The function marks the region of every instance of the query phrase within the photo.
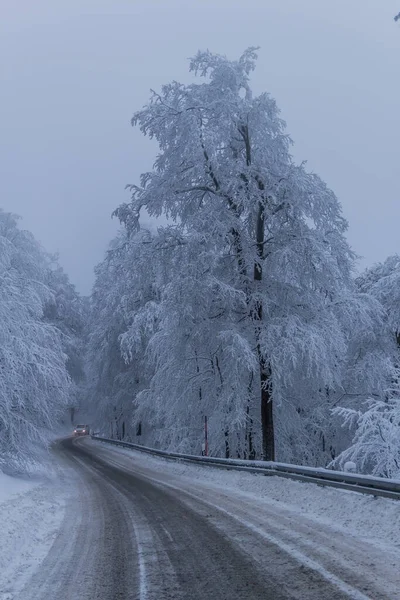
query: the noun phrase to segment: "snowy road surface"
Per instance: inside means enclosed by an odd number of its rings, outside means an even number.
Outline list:
[[[391,600],[400,599],[399,553],[395,546],[384,548],[328,526],[287,509],[285,503],[280,507],[215,483],[209,484],[180,475],[172,470],[155,468],[153,461],[138,453],[120,452],[103,444],[85,439],[67,439],[58,444],[56,451],[70,487],[70,498],[65,509],[64,518],[44,559],[18,593],[0,594],[0,600],[203,600],[207,598],[214,600],[279,600],[284,599],[315,600],[368,599]]]

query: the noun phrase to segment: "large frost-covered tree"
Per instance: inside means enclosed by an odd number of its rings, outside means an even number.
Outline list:
[[[256,53],[252,47],[235,61],[207,52],[200,52],[190,61],[190,70],[203,78],[203,82],[185,85],[176,82],[163,86],[160,93],[153,92],[149,103],[132,117],[143,133],[158,141],[159,151],[153,170],[142,175],[140,185],[131,185],[131,202],[118,207],[116,214],[130,233],[137,231],[142,210],[155,217],[164,214],[175,223],[177,241],[173,242],[175,267],[169,271],[171,280],[161,294],[158,319],[160,326],[148,343],[155,362],[154,382],[145,393],[158,407],[177,400],[171,398],[172,387],[161,382],[175,383],[175,394],[183,381],[182,368],[192,364],[193,373],[186,373],[186,381],[197,382],[179,395],[182,409],[189,413],[206,393],[215,406],[222,401],[225,421],[248,419],[249,396],[258,398],[262,456],[266,459],[275,459],[274,417],[280,417],[279,431],[286,429],[284,406],[292,395],[297,416],[304,410],[313,410],[328,399],[330,391],[341,392],[350,337],[355,326],[369,327],[373,318],[371,305],[367,299],[354,293],[351,274],[353,257],[344,236],[347,227],[338,200],[318,176],[295,164],[289,152],[291,143],[275,102],[268,94],[252,95],[249,76],[255,67]],[[129,346],[133,329],[123,340],[125,356],[129,357]],[[206,388],[202,373],[207,363],[209,377]],[[300,405],[303,399],[311,402],[311,407]],[[211,376],[214,382],[212,395],[210,389]]]
[[[361,292],[369,294],[380,304],[383,316],[380,329],[380,336],[375,339],[372,358],[374,362],[372,371],[377,384],[372,395],[367,396],[367,400],[353,407],[338,407],[334,412],[343,419],[343,423],[353,434],[353,442],[338,457],[336,462],[340,465],[349,460],[355,461],[358,470],[389,477],[399,476],[400,472],[400,375],[399,371],[400,357],[400,257],[394,254],[385,261],[365,270],[356,280],[357,286]],[[371,361],[360,369],[360,377],[367,378],[371,369]]]
[[[21,464],[35,457],[36,450],[47,441],[46,432],[52,428],[68,402],[70,390],[70,381],[65,364],[66,358],[63,351],[59,330],[44,318],[45,307],[52,301],[53,295],[47,284],[49,259],[30,233],[19,229],[16,216],[0,211],[0,425],[0,468],[12,462]]]

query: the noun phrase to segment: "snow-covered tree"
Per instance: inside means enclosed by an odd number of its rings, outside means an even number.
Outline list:
[[[147,360],[152,374],[150,387],[137,396],[137,414],[152,418],[152,425],[157,433],[153,442],[163,447],[178,448],[185,451],[197,452],[201,450],[203,418],[209,416],[211,452],[229,454],[232,443],[231,435],[236,436],[245,423],[249,382],[249,366],[244,360],[244,338],[240,336],[240,322],[246,309],[245,295],[223,281],[224,274],[229,274],[229,265],[223,255],[219,256],[215,245],[206,245],[203,236],[186,235],[183,226],[171,226],[160,230],[147,249],[148,261],[153,263],[157,286],[157,302],[147,302],[137,311],[126,333],[121,338],[122,350],[129,361],[132,348],[138,349],[137,342],[147,338]],[[253,369],[257,366],[253,350],[248,348],[248,359]],[[138,270],[146,265],[135,264]],[[223,348],[229,342],[229,349]]]
[[[389,331],[397,341],[397,345],[400,346],[400,258],[397,254],[387,258],[383,263],[379,263],[367,269],[357,278],[356,283],[361,292],[370,294],[379,301],[385,312],[385,320]]]
[[[214,377],[213,394],[207,389],[208,401],[221,408],[222,421],[246,419],[249,394],[258,399],[263,458],[275,458],[274,417],[278,417],[280,432],[286,427],[284,407],[289,396],[296,396],[295,409],[300,415],[303,401],[310,398],[316,407],[327,398],[327,390],[341,390],[349,341],[354,323],[370,325],[368,302],[354,293],[351,274],[353,257],[344,236],[347,227],[337,198],[316,175],[307,172],[304,165],[295,165],[289,151],[291,142],[274,100],[266,93],[254,97],[250,87],[250,75],[255,67],[256,49],[249,49],[236,61],[201,51],[191,60],[190,70],[204,78],[203,82],[185,86],[177,82],[163,86],[160,93],[153,92],[149,104],[133,116],[133,124],[138,124],[144,134],[156,139],[160,148],[153,171],[143,174],[140,185],[131,185],[132,201],[119,207],[116,213],[129,232],[137,231],[141,212],[144,208],[152,217],[164,214],[175,223],[185,241],[176,255],[182,266],[170,272],[171,282],[162,292],[158,328],[148,345],[156,361],[155,378],[147,393],[156,406],[166,406],[171,400],[171,387],[161,385],[167,376],[178,388],[183,383],[182,372],[190,364],[195,365],[192,375],[186,374],[186,380],[196,381],[194,395],[187,397],[187,384],[180,396],[182,410],[192,411],[199,394],[205,395],[203,369]],[[225,372],[220,373],[213,357],[217,357]]]
[[[398,478],[400,474],[400,390],[397,382],[394,388],[387,390],[385,398],[372,398],[365,402],[361,409],[337,408],[334,412],[343,419],[343,426],[354,432],[354,437],[351,445],[342,452],[334,463],[342,466],[348,461],[354,462],[358,471],[370,474],[392,478]],[[396,373],[395,379],[398,383],[400,374]]]
[[[365,394],[367,400],[350,407],[337,407],[334,412],[343,420],[343,426],[353,434],[353,441],[338,457],[336,463],[342,465],[349,460],[354,461],[360,471],[391,477],[398,477],[400,473],[400,384],[399,370],[400,322],[400,257],[396,255],[390,257],[384,262],[369,268],[357,278],[356,283],[360,291],[369,295],[380,304],[382,317],[380,327],[369,347],[364,341],[362,345],[365,361],[358,361],[358,379],[365,381],[372,377],[374,381],[369,383],[369,388],[373,395]]]
[[[31,234],[18,228],[16,216],[0,211],[0,441],[0,468],[12,462],[22,463],[35,457],[36,450],[46,443],[47,431],[53,428],[69,399],[70,381],[65,364],[66,358],[63,352],[60,332],[44,318],[45,307],[53,300],[52,292],[46,283],[49,265],[48,258]]]
[[[130,238],[122,231],[112,243],[105,259],[96,269],[96,278],[90,302],[90,317],[88,323],[86,358],[87,363],[88,385],[86,400],[88,407],[100,427],[106,426],[108,434],[121,438],[132,439],[140,423],[134,420],[134,401],[137,394],[147,383],[145,358],[146,346],[141,340],[139,330],[137,334],[137,349],[130,348],[129,360],[125,360],[122,354],[120,338],[127,330],[131,322],[136,318],[142,305],[152,301],[155,292],[153,283],[152,266],[142,256],[151,240],[150,232],[142,231],[137,236]]]

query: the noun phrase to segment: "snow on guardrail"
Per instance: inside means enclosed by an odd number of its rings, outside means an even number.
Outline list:
[[[91,435],[92,439],[119,446],[133,449],[138,451],[172,460],[200,464],[222,468],[249,472],[264,475],[284,477],[326,486],[333,487],[400,500],[400,482],[395,480],[353,473],[282,463],[263,461],[218,458],[193,455],[171,452],[155,449],[127,442]]]

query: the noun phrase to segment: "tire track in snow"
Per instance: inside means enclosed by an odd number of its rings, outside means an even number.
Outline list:
[[[198,596],[190,571],[196,571],[196,566],[189,561],[190,550],[183,551],[192,544],[197,563],[204,562],[203,578],[207,569],[206,564],[208,559],[210,572],[215,572],[215,564],[222,571],[228,561],[237,565],[237,570],[243,579],[243,569],[240,565],[245,565],[251,581],[258,581],[250,596],[248,589],[238,593],[231,598],[291,598],[323,600],[345,598],[353,598],[357,600],[365,600],[369,597],[328,572],[317,563],[299,552],[287,552],[291,548],[284,544],[277,544],[275,538],[264,536],[261,544],[256,542],[259,531],[227,510],[222,510],[216,504],[181,489],[173,485],[155,481],[149,476],[132,472],[132,464],[129,469],[114,459],[115,455],[111,458],[105,456],[106,462],[120,468],[108,473],[107,477],[117,478],[124,489],[131,493],[132,480],[135,485],[135,504],[140,507],[140,512],[148,517],[149,527],[164,546],[176,571],[180,585],[188,579],[192,579],[192,587],[190,598],[202,598],[207,584],[212,598],[229,589],[229,583],[225,582],[220,588],[215,581],[211,581],[211,586],[204,582],[199,589]],[[224,546],[223,557],[219,556],[216,561],[209,561],[213,543],[217,546]],[[248,537],[246,548],[241,552],[241,544],[236,541]],[[257,560],[251,560],[255,554],[265,557],[261,564],[257,564]],[[288,579],[285,570],[296,580],[292,586],[288,585]],[[214,510],[213,515],[203,514],[205,505]],[[181,567],[187,560],[186,573],[182,573]],[[271,567],[277,568],[278,574],[270,574]],[[81,449],[92,454],[92,449],[86,447]],[[161,518],[163,511],[169,514],[168,518]],[[94,452],[91,460],[99,460]],[[187,496],[191,497],[192,503],[187,503]],[[201,539],[200,544],[196,544],[196,537]],[[201,569],[196,574],[201,580]],[[256,552],[251,550],[251,546],[256,547]],[[185,528],[191,528],[190,532],[185,532]],[[175,532],[173,539],[169,531]],[[232,522],[236,522],[236,527],[232,527]],[[198,506],[192,505],[194,500]],[[182,491],[184,498],[182,503]],[[212,526],[210,516],[213,520]]]

